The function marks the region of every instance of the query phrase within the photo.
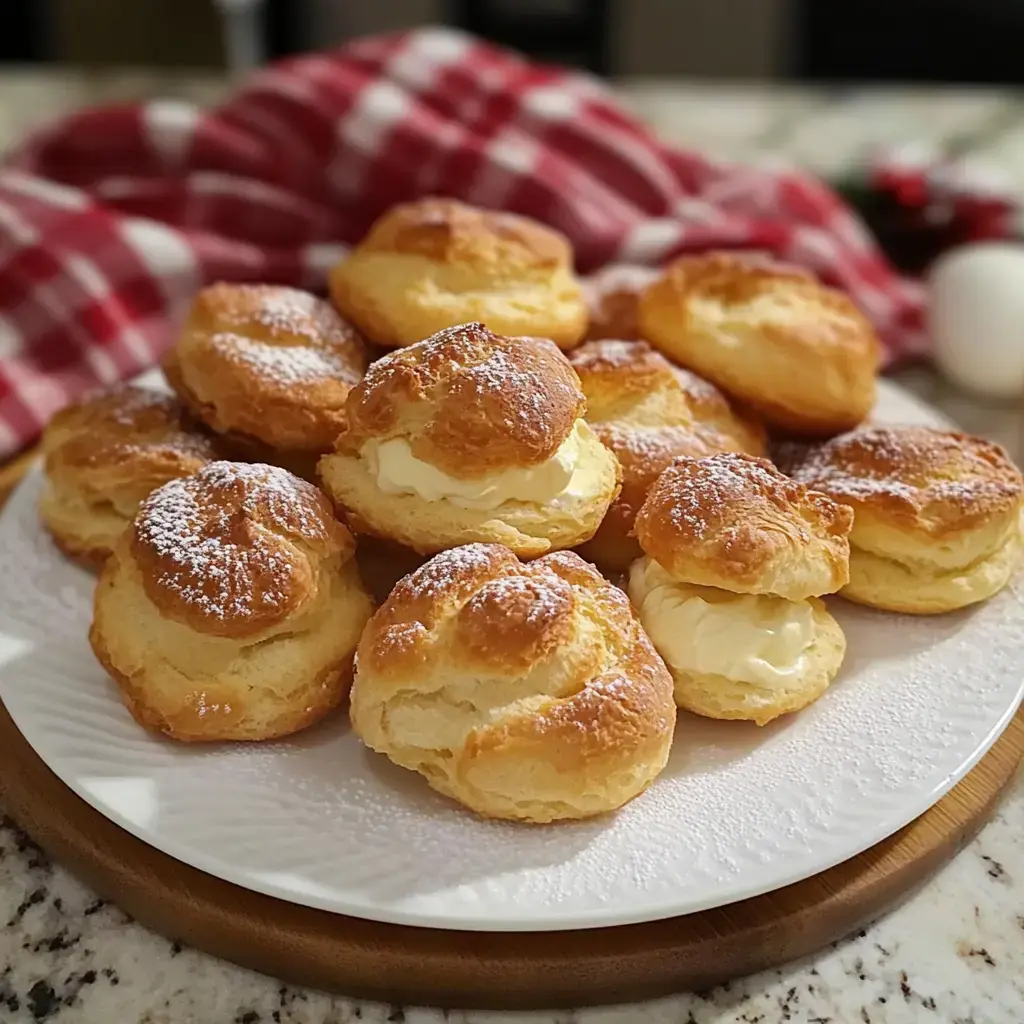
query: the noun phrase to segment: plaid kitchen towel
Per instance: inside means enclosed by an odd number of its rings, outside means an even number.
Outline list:
[[[514,210],[552,224],[572,239],[582,273],[611,262],[656,264],[679,252],[721,248],[759,251],[812,269],[826,282],[846,289],[877,326],[892,361],[921,347],[921,286],[895,274],[853,213],[821,182],[790,170],[729,166],[662,143],[622,108],[603,85],[585,76],[538,65],[453,30],[428,29],[357,41],[338,50],[286,60],[254,74],[222,107],[204,111],[174,101],[81,111],[33,136],[9,156],[0,172],[0,459],[27,445],[57,409],[91,388],[133,375],[160,359],[195,290],[215,280],[257,280],[321,289],[326,269],[394,202],[428,194],[454,196],[479,205]]]

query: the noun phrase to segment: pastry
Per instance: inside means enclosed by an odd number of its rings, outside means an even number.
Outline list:
[[[550,340],[500,337],[477,322],[446,329],[413,346],[391,352],[371,366],[364,380],[354,388],[347,403],[347,427],[318,468],[324,485],[356,531],[389,539],[424,555],[469,542],[500,542],[525,557],[580,544],[594,534],[619,487],[619,464],[584,421],[585,402],[576,373]]]
[[[573,267],[573,254],[568,240],[560,233],[534,220],[510,213],[479,209],[451,199],[428,198],[394,207],[374,224],[365,238],[330,274],[330,293],[338,309],[372,341],[387,348],[413,344],[446,327],[479,320],[498,334],[548,337],[565,349],[580,342],[586,327],[586,310]]]
[[[635,531],[645,555],[630,568],[628,589],[642,623],[673,674],[677,704],[706,717],[750,720],[762,725],[783,714],[800,709],[820,697],[838,672],[845,652],[845,636],[818,596],[838,590],[848,580],[850,510],[788,479],[766,460],[734,452],[699,459],[679,457],[661,474],[636,518]]]
[[[175,397],[137,386],[119,386],[58,411],[43,433],[41,442],[46,480],[39,507],[42,520],[58,547],[66,554],[89,566],[103,563],[117,539],[134,518],[140,502],[153,490],[173,478],[189,475],[217,456],[214,444]]]
[[[623,595],[573,552],[557,552],[524,565],[503,546],[474,544],[442,552],[399,583],[371,621],[360,642],[350,713],[355,731],[370,748],[419,773],[436,789],[484,816],[540,823],[593,816],[618,808],[645,790],[667,763],[675,721],[671,679]]]
[[[899,612],[930,614],[951,611],[989,598],[1005,586],[1020,562],[1022,496],[1024,489],[1020,472],[1000,446],[976,437],[922,427],[875,426],[846,434],[819,445],[790,450],[782,466],[797,480],[852,508],[855,520],[851,537],[850,580],[841,592],[844,597],[860,603]]]
[[[640,294],[660,275],[658,270],[640,265],[624,264],[610,264],[581,281],[588,314],[588,324],[585,340],[615,339],[626,340],[639,339],[638,308]]]
[[[352,387],[361,379],[368,361],[365,345],[356,331],[336,314],[328,303],[300,290],[268,285],[217,284],[200,291],[180,338],[164,362],[165,377],[197,417],[232,443],[232,453],[242,460],[278,462],[304,474],[312,470],[319,455],[329,450],[343,423],[345,401]]]
[[[674,361],[695,371],[753,410],[771,428],[787,435],[818,438],[832,436],[860,424],[873,408],[880,346],[872,326],[844,293],[820,285],[805,273],[748,261],[726,254],[682,257],[674,262],[640,297],[639,320],[641,334]]]
[[[99,578],[89,639],[96,656],[118,686],[130,713],[146,728],[181,741],[266,740],[296,732],[316,722],[344,699],[350,686],[353,651],[373,609],[355,568],[353,536],[334,518],[327,500],[314,486],[278,467],[218,461],[156,490],[143,503],[132,528],[123,533]]]
[[[623,571],[642,553],[632,533],[635,516],[653,483],[676,455],[699,457],[725,451],[744,451],[759,455],[765,453],[764,431],[755,423],[733,409],[719,390],[694,374],[674,366],[644,341],[605,340],[586,343],[569,354],[587,400],[587,420],[600,440],[616,455],[622,470],[622,487],[593,539],[581,547],[579,553],[608,571]]]

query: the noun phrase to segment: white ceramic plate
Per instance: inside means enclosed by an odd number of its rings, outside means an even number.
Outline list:
[[[615,925],[683,914],[753,896],[815,874],[881,840],[927,809],[976,763],[1011,717],[1022,694],[1024,603],[1016,587],[974,610],[928,620],[875,613],[837,600],[832,605],[848,636],[848,657],[838,681],[816,705],[764,728],[682,716],[669,766],[649,792],[613,817],[587,823],[534,827],[483,822],[431,792],[420,778],[361,748],[342,716],[284,743],[200,749],[154,739],[134,724],[87,647],[92,578],[60,557],[40,529],[34,509],[41,480],[36,471],[23,483],[0,519],[0,695],[21,731],[50,768],[76,793],[125,829],[170,855],[233,883],[294,902],[371,919],[454,929],[545,930]],[[892,385],[884,385],[877,419],[942,423],[938,416]]]

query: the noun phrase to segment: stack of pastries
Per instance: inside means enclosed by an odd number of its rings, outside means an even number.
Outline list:
[[[668,761],[678,707],[699,716],[764,724],[816,701],[840,673],[847,642],[825,599],[834,594],[881,609],[921,615],[949,611],[989,598],[1008,583],[1020,560],[1024,480],[1002,450],[980,439],[936,430],[870,424],[880,347],[870,325],[848,298],[803,272],[719,252],[681,257],[663,268],[615,266],[580,280],[567,238],[535,220],[426,198],[387,211],[329,276],[330,300],[272,285],[216,284],[201,291],[164,366],[168,394],[124,386],[66,409],[47,427],[41,517],[63,553],[99,570],[89,642],[135,719],[148,730],[183,742],[269,741],[309,727],[346,702],[356,736],[480,816],[540,823],[609,813],[645,791]]]

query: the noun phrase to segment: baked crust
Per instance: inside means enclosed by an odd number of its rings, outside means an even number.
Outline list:
[[[164,362],[165,378],[198,418],[220,434],[254,440],[279,451],[320,453],[329,450],[344,421],[344,405],[350,391],[364,374],[369,357],[361,336],[324,301],[297,289],[276,286],[218,283],[199,292],[181,337]]]
[[[624,570],[642,553],[632,531],[635,518],[655,480],[676,456],[702,457],[724,451],[745,451],[759,456],[765,452],[764,431],[755,421],[733,409],[723,394],[709,382],[673,365],[645,341],[604,340],[585,343],[569,355],[587,399],[587,417],[599,439],[616,455],[622,470],[622,488],[593,539],[580,549],[580,553],[610,572]]]
[[[710,586],[737,593],[772,594],[795,601],[834,592],[849,581],[849,540],[854,515],[847,507],[786,477],[766,460],[741,453],[724,453],[701,459],[681,457],[674,460],[656,481],[636,518],[635,531],[642,550],[680,582]]]
[[[353,652],[373,608],[355,565],[353,537],[332,516],[327,501],[313,486],[275,466],[214,462],[190,477],[168,483],[144,502],[134,525],[122,535],[102,571],[96,590],[89,640],[98,659],[118,685],[129,710],[143,726],[182,741],[259,740],[283,736],[313,723],[342,701],[348,692]]]
[[[523,565],[506,547],[474,544],[442,552],[399,583],[365,629],[359,648],[351,705],[353,726],[364,742],[396,763],[422,773],[431,786],[485,816],[540,822],[589,816],[613,810],[642,792],[666,765],[675,719],[671,679],[622,593],[576,555],[562,551]]]
[[[951,610],[989,598],[1006,584],[1019,565],[1021,523],[1024,483],[1020,472],[1000,446],[970,435],[914,426],[877,426],[845,434],[821,445],[790,447],[779,453],[780,463],[796,480],[814,487],[853,510],[855,518],[851,538],[851,580],[842,595],[862,603],[908,613],[933,614]]]
[[[993,519],[1015,521],[1024,495],[1024,479],[1001,445],[962,433],[915,426],[874,426],[845,434],[819,445],[789,449],[788,456],[782,456],[782,466],[793,478],[854,509],[857,520],[877,517],[895,528],[940,540],[990,525]]]
[[[218,456],[216,445],[175,397],[132,385],[121,385],[89,397],[58,412],[45,429],[41,441],[47,485],[39,504],[42,519],[61,551],[88,566],[100,565],[107,556],[120,533],[130,524],[141,500],[166,481],[190,474]]]
[[[634,340],[641,337],[638,319],[639,296],[658,276],[658,270],[645,266],[626,264],[611,264],[583,279],[581,283],[588,312],[588,324],[585,340],[615,339]]]
[[[503,337],[477,322],[444,329],[413,346],[390,353],[371,366],[362,382],[353,389],[347,405],[347,423],[334,448],[341,453],[356,454],[368,440],[401,436],[407,439],[414,455],[456,477],[465,479],[510,468],[527,467],[547,460],[558,450],[585,409],[585,401],[576,373],[555,345],[548,340]]]
[[[284,621],[308,600],[318,584],[317,564],[324,559],[348,560],[356,548],[350,532],[334,518],[328,501],[317,488],[279,468],[267,465],[214,461],[192,476],[171,482],[153,493],[141,506],[129,536],[131,556],[140,571],[146,594],[161,614],[198,632],[243,639]]]
[[[330,292],[335,305],[375,343],[391,348],[412,344],[448,326],[479,320],[501,334],[548,337],[565,349],[579,342],[586,328],[586,311],[579,285],[572,270],[573,253],[566,236],[539,222],[511,213],[481,209],[451,199],[427,198],[394,206],[373,225],[365,238],[330,274]]]
[[[871,325],[844,293],[821,285],[802,272],[721,253],[677,258],[641,296],[638,315],[641,334],[669,357],[701,374],[756,412],[772,429],[798,436],[828,437],[850,429],[866,419],[875,402],[875,380],[882,349]]]

